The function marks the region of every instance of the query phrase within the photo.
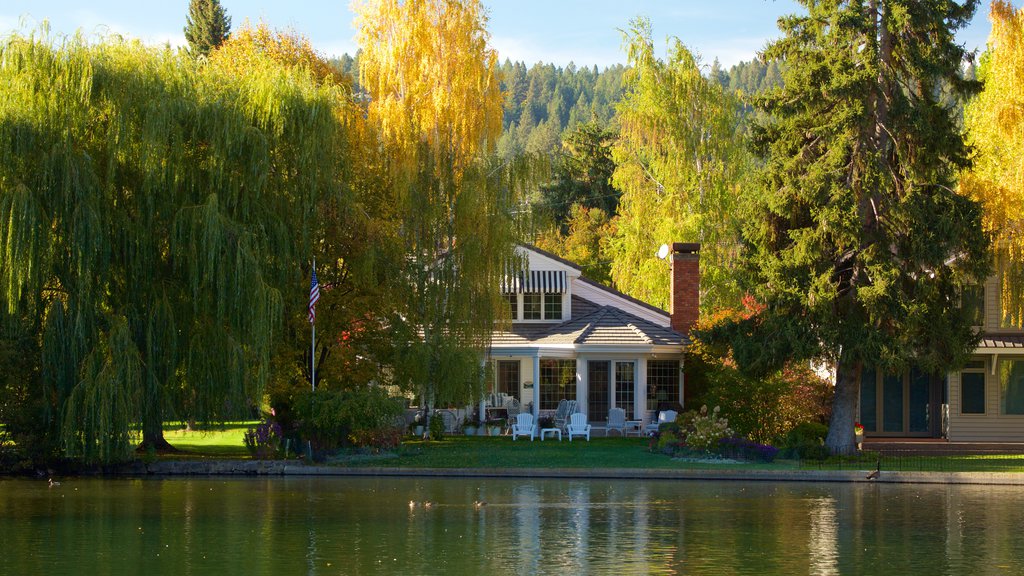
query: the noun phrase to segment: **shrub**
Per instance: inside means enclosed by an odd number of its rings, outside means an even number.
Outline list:
[[[317,451],[336,449],[347,445],[364,446],[363,442],[384,436],[386,431],[395,428],[395,421],[403,412],[401,399],[390,398],[382,388],[369,386],[362,388],[340,391],[321,390],[303,393],[296,399],[293,408],[298,429],[302,438],[311,443]]]
[[[790,458],[813,459],[828,458],[829,452],[824,445],[824,440],[827,435],[828,429],[824,424],[809,422],[798,425],[787,433],[782,443],[784,457]]]
[[[430,438],[434,440],[443,440],[445,433],[445,426],[444,421],[440,414],[435,412],[430,419],[429,428]]]
[[[255,427],[248,430],[245,434],[243,440],[246,447],[254,459],[270,459],[276,457],[280,449],[281,443],[283,436],[280,425],[276,422],[263,420]]]
[[[707,406],[702,406],[700,413],[693,417],[692,424],[692,430],[687,434],[685,442],[688,447],[697,450],[710,451],[718,446],[720,440],[733,435],[733,431],[729,427],[728,420],[719,416],[720,409],[717,405],[709,414]]]
[[[773,446],[761,444],[742,437],[732,437],[730,438],[724,438],[719,441],[718,450],[723,457],[768,463],[773,462],[779,450]]]
[[[656,438],[656,450],[661,453],[673,455],[678,448],[680,447],[681,443],[678,437],[672,432],[666,431],[664,432],[659,432]]]
[[[753,302],[745,302],[746,311],[724,310],[713,316],[699,321],[692,335],[693,345],[686,350],[687,388],[694,404],[718,405],[728,417],[731,426],[738,434],[762,443],[772,442],[801,422],[824,422],[828,420],[833,387],[805,364],[794,362],[785,363],[781,369],[764,375],[749,375],[739,370],[727,341],[719,332],[722,327],[751,316],[759,307]]]

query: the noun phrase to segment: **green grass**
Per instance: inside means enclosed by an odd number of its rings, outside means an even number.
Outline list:
[[[582,441],[552,440],[538,441],[521,440],[513,441],[508,437],[476,437],[452,436],[436,442],[405,440],[396,457],[376,461],[370,460],[348,463],[352,465],[364,465],[415,468],[570,468],[584,469],[605,468],[673,469],[791,469],[795,466],[790,461],[770,464],[741,463],[721,464],[686,462],[648,451],[646,439],[635,438],[593,438],[590,442]]]
[[[243,436],[248,429],[254,426],[257,422],[236,422],[213,426],[205,430],[186,431],[180,424],[164,424],[164,437],[173,446],[178,449],[181,453],[170,457],[223,458],[248,458],[249,454],[243,443]]]
[[[800,468],[810,470],[820,469],[825,470],[874,470],[877,466],[883,471],[931,472],[1010,472],[1017,473],[1024,472],[1024,455],[1018,454],[1003,455],[999,454],[955,455],[932,456],[928,455],[884,455],[880,458],[875,454],[867,454],[856,457],[833,457],[823,461],[807,460],[801,463]]]
[[[378,466],[408,468],[474,468],[493,469],[564,468],[585,469],[604,468],[718,470],[874,470],[877,456],[873,454],[819,461],[807,460],[802,462],[781,460],[771,463],[707,463],[682,461],[647,451],[647,440],[638,438],[594,438],[590,441],[520,440],[512,441],[510,437],[480,437],[450,436],[441,441],[425,441],[407,438],[395,453],[373,456],[354,453],[331,459],[330,464],[350,466]],[[250,456],[243,444],[243,434],[255,422],[236,422],[213,427],[207,430],[187,431],[179,424],[165,425],[165,439],[181,452],[160,457],[172,459],[244,459]],[[883,471],[989,472],[1024,472],[1024,455],[882,456],[881,467]]]

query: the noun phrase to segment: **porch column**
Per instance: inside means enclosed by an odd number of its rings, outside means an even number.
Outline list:
[[[485,383],[483,393],[479,401],[478,410],[478,419],[482,422],[486,419],[486,403],[485,399],[489,388],[493,391],[494,381],[493,379],[490,381]],[[485,369],[483,374],[486,374],[486,368],[487,360],[485,359],[482,363],[482,367]],[[491,377],[496,379],[496,369]]]
[[[645,356],[640,356],[635,364],[637,373],[635,376],[634,411],[636,419],[641,420],[646,424],[647,420],[647,359]]]
[[[533,365],[533,371],[534,385],[533,392],[533,413],[535,422],[539,421],[540,371],[540,358],[538,351],[532,359]]]

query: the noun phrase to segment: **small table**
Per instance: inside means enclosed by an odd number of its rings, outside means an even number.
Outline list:
[[[626,435],[635,434],[639,437],[641,435],[642,425],[642,420],[627,420],[625,423],[624,434]]]
[[[562,438],[561,429],[559,428],[542,428],[540,431],[540,439],[542,442],[547,434],[557,435],[559,442]]]

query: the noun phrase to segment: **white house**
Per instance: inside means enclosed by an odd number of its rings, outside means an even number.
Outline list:
[[[493,362],[493,391],[517,397],[523,406],[531,405],[535,415],[555,409],[561,399],[574,400],[591,421],[604,422],[611,407],[623,407],[629,420],[650,422],[659,409],[678,408],[683,402],[683,351],[688,342],[686,334],[697,318],[699,279],[699,244],[676,243],[664,273],[672,275],[672,310],[667,312],[585,278],[577,265],[533,246],[518,247],[526,268],[506,278],[501,289],[508,301],[512,320],[509,328],[494,330],[488,359]]]

